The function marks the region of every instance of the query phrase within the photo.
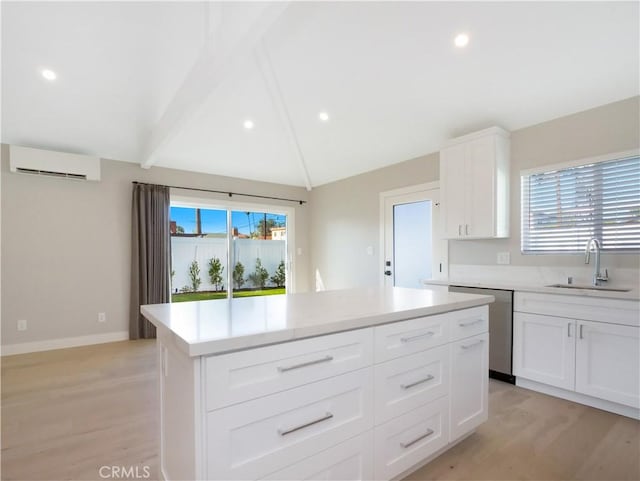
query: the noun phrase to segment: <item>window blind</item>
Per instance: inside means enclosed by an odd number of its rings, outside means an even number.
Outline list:
[[[526,254],[582,252],[589,238],[594,237],[600,241],[603,250],[622,252],[640,250],[640,156],[634,156],[547,172],[522,176],[522,236],[521,251]]]

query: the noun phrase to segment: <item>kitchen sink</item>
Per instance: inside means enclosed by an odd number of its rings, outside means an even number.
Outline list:
[[[584,285],[574,284],[551,284],[544,287],[564,288],[573,289],[584,289],[598,291],[624,292],[628,292],[632,289],[614,288],[603,286]]]

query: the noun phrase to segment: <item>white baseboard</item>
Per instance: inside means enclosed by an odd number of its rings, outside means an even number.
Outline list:
[[[516,376],[516,386],[535,391],[574,402],[635,419],[640,419],[640,409],[597,398],[572,391],[567,390],[529,380]]]
[[[129,339],[129,331],[119,331],[115,332],[93,335],[54,339],[42,341],[6,345],[0,346],[0,355],[3,356],[28,353],[90,345],[112,342],[127,340]]]

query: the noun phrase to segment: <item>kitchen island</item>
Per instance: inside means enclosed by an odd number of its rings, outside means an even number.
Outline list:
[[[142,306],[141,313],[157,327],[160,404],[160,466],[163,479],[392,479],[404,476],[464,438],[487,418],[488,378],[488,305],[493,297],[415,289],[372,288]]]

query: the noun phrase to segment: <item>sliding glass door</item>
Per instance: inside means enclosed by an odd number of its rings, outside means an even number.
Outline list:
[[[233,297],[240,297],[277,294],[282,294],[286,293],[287,224],[285,215],[264,212],[246,211],[233,211],[231,215],[232,223],[232,256],[233,268],[232,272],[233,290]]]
[[[245,297],[286,293],[288,280],[288,214],[276,213],[265,210],[236,210],[220,208],[209,208],[205,205],[177,202],[172,204],[170,222],[172,257],[172,302],[178,302],[236,297]]]

